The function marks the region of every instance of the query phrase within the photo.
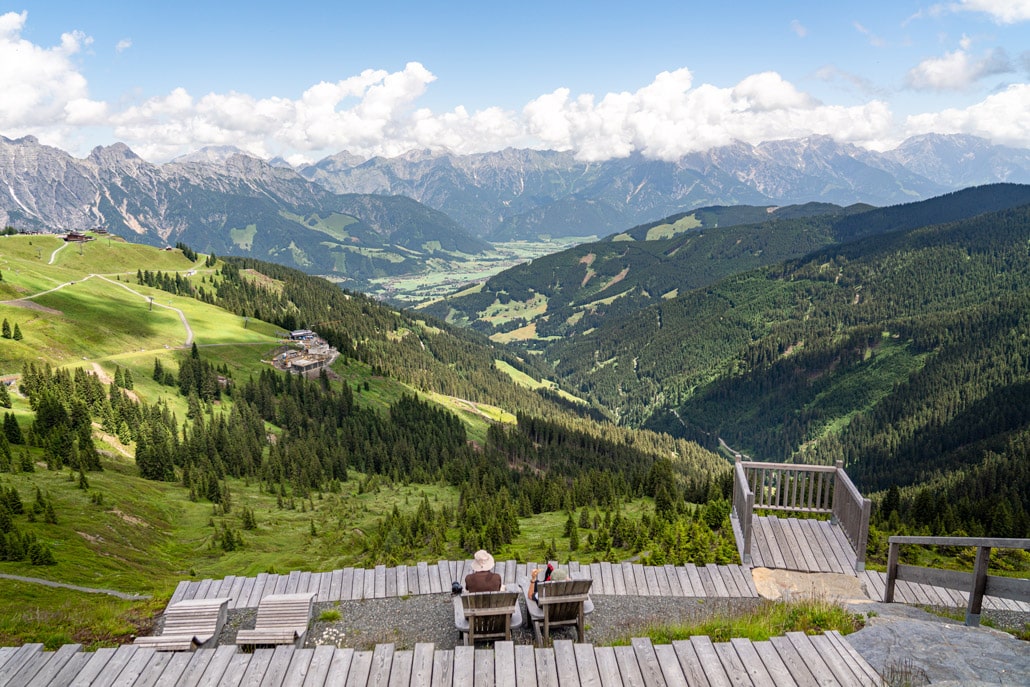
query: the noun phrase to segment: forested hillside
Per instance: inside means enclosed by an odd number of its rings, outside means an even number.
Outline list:
[[[608,325],[593,334],[557,343],[549,349],[560,378],[578,393],[618,412],[623,420],[688,437],[716,450],[720,440],[757,460],[827,462],[842,458],[860,488],[867,491],[933,483],[934,494],[951,493],[953,505],[968,497],[962,513],[930,511],[915,518],[993,532],[1026,531],[1030,486],[1018,459],[1030,428],[1030,252],[1030,205],[957,222],[889,233],[826,248],[799,260],[733,276]],[[967,478],[974,471],[985,471],[996,486],[992,502]],[[993,525],[998,496],[1011,510]]]

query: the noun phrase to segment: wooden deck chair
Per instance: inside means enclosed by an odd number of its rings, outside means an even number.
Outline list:
[[[455,627],[464,638],[464,645],[473,645],[477,641],[481,641],[497,639],[511,641],[511,627],[521,625],[523,621],[518,601],[519,592],[499,591],[462,594],[454,598]]]
[[[260,599],[254,629],[242,629],[237,632],[236,645],[275,645],[292,644],[299,647],[304,643],[312,613],[314,592],[287,594],[272,594]]]
[[[218,636],[227,618],[229,598],[184,600],[168,606],[164,613],[164,625],[161,635],[136,637],[133,644],[164,651],[191,651],[201,647],[212,647],[216,645]]]
[[[549,639],[551,627],[576,625],[579,642],[584,642],[585,628],[585,616],[594,610],[589,596],[592,580],[573,580],[538,582],[536,586],[537,600],[533,600],[528,593],[529,585],[526,579],[522,586],[537,644],[542,648]]]

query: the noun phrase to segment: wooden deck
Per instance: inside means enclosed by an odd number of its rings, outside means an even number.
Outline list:
[[[824,520],[754,516],[751,551],[753,566],[807,572],[822,572],[855,575],[855,552],[839,525]]]
[[[900,580],[896,582],[895,601],[899,603],[960,609],[965,609],[968,602],[967,594],[961,591],[925,584],[920,584]],[[859,578],[865,585],[869,596],[872,600],[883,601],[886,584],[886,573],[873,571],[865,571],[857,574]],[[1026,613],[1030,612],[1030,603],[996,597],[984,596],[983,609],[998,611],[1016,611]]]
[[[460,646],[452,650],[438,650],[431,644],[417,644],[413,650],[396,650],[393,644],[383,644],[370,651],[322,646],[309,650],[286,646],[243,653],[229,646],[171,654],[130,645],[84,653],[79,645],[66,645],[54,652],[44,652],[40,644],[0,649],[0,686],[101,684],[134,687],[157,685],[192,687],[213,685],[262,687],[339,685],[346,687],[440,687],[453,686],[524,687],[615,687],[620,685],[663,686],[700,685],[754,687],[800,685],[881,685],[880,678],[864,659],[836,631],[815,637],[796,632],[761,643],[738,639],[718,644],[703,636],[656,646],[647,639],[634,639],[631,646],[599,647],[559,639],[551,649],[501,642],[488,649]]]
[[[261,573],[255,577],[227,577],[221,580],[181,581],[169,603],[192,599],[229,597],[231,609],[257,607],[261,599],[270,594],[315,593],[315,603],[441,593],[450,593],[452,580],[462,581],[471,570],[471,560],[390,567],[378,566],[373,569],[351,568],[318,573],[293,571],[287,575]],[[690,597],[756,598],[758,594],[748,567],[736,565],[646,566],[628,563],[603,563],[581,564],[574,562],[567,565],[573,576],[593,579],[591,594]],[[495,569],[502,577],[503,584],[515,584],[521,576],[528,578],[532,569],[544,565],[536,563],[519,564],[510,560],[497,562]]]

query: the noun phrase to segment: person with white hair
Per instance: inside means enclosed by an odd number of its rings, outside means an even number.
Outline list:
[[[495,564],[493,556],[485,550],[480,550],[475,553],[471,567],[473,572],[465,577],[465,587],[469,593],[482,592],[493,592],[501,590],[502,582],[501,576],[493,571]]]

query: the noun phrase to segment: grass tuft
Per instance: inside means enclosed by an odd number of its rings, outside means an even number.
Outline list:
[[[648,628],[644,632],[654,643],[665,644],[675,641],[688,639],[692,636],[707,635],[715,642],[724,642],[734,638],[744,638],[753,641],[765,641],[775,636],[783,636],[788,632],[799,631],[808,634],[818,634],[835,629],[842,634],[848,634],[861,628],[864,624],[862,615],[853,613],[830,601],[815,599],[790,602],[768,602],[755,609],[736,615],[719,615],[695,624],[683,625],[655,625]],[[618,645],[630,645],[632,637],[623,637],[612,643]],[[634,636],[641,636],[635,630]]]

